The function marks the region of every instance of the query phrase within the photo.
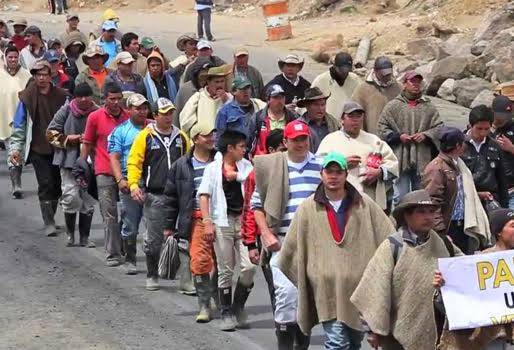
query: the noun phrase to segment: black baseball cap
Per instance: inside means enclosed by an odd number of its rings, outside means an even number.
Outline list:
[[[440,144],[441,151],[446,152],[450,151],[456,147],[459,144],[463,143],[465,140],[465,136],[463,132],[459,129],[454,127],[443,127],[440,132],[439,138],[441,145]]]
[[[496,117],[504,119],[511,119],[513,115],[513,103],[508,97],[501,95],[495,97],[492,103],[492,108],[494,112],[494,116],[496,119]]]
[[[504,208],[500,208],[493,211],[489,214],[490,229],[492,234],[496,237],[503,229],[503,228],[509,221],[514,219],[514,210]]]
[[[374,63],[374,69],[377,71],[381,71],[379,72],[383,75],[388,75],[393,73],[393,64],[391,60],[388,57],[384,56],[379,56],[381,57],[377,57]]]
[[[353,68],[353,61],[352,57],[349,53],[345,52],[340,52],[338,53],[337,53],[334,59],[334,66],[343,68],[346,67]]]

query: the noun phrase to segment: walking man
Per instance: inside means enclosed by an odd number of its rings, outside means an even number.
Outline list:
[[[174,162],[168,175],[164,193],[165,197],[163,208],[165,218],[164,227],[164,236],[172,236],[180,240],[187,240],[189,244],[190,265],[186,267],[191,271],[198,299],[199,311],[195,322],[204,323],[211,321],[210,301],[217,296],[217,287],[215,258],[213,242],[206,240],[204,234],[205,226],[200,209],[198,190],[206,167],[214,159],[215,149],[214,128],[197,123],[191,130],[191,139],[193,146],[190,152]]]
[[[189,151],[189,141],[185,133],[172,125],[174,107],[170,100],[163,98],[158,99],[158,112],[155,116],[155,123],[149,124],[136,136],[127,159],[127,170],[128,186],[133,200],[143,205],[143,214],[145,218],[147,228],[145,236],[143,249],[146,256],[147,270],[146,290],[154,291],[159,289],[158,276],[158,268],[160,252],[163,241],[163,236],[165,217],[162,212],[165,198],[164,192],[168,174],[174,162]]]
[[[41,29],[35,26],[30,26],[25,29],[24,34],[26,45],[23,49],[20,50],[20,62],[23,67],[28,70],[32,69],[37,60],[42,58],[47,48],[45,43],[42,38]]]
[[[147,123],[147,118],[150,110],[149,103],[143,95],[134,92],[127,100],[127,107],[130,118],[120,125],[115,128],[109,137],[108,142],[108,147],[111,169],[119,190],[119,196],[121,204],[121,218],[122,222],[121,235],[123,249],[126,254],[125,258],[126,274],[133,275],[137,274],[136,259],[137,249],[137,237],[141,220],[143,216],[143,208],[142,204],[132,199],[127,179],[127,161],[131,147],[137,135],[144,127]]]
[[[348,166],[343,154],[331,152],[324,157],[321,174],[322,182],[313,194],[300,204],[288,230],[280,252],[278,265],[281,271],[298,289],[298,324],[303,334],[310,334],[312,328],[321,321],[326,336],[325,349],[344,349],[359,350],[363,335],[358,310],[351,304],[350,297],[359,282],[368,263],[379,245],[394,229],[391,222],[378,205],[369,196],[359,193],[346,179]],[[292,349],[292,346],[286,346],[284,341],[284,346],[278,349]],[[289,345],[294,334],[288,334]],[[317,261],[313,266],[311,261]]]
[[[111,71],[105,80],[106,83],[110,82],[114,82],[121,86],[123,92],[132,92],[146,96],[146,89],[143,80],[142,76],[137,73],[135,73],[133,68],[135,61],[133,57],[128,51],[123,51],[118,54],[113,62],[117,70]]]
[[[106,66],[109,67],[111,63],[115,58],[118,53],[122,51],[121,43],[116,37],[118,27],[117,23],[111,20],[106,20],[102,25],[102,33],[100,37],[94,41],[94,45],[100,46],[107,55],[108,55],[108,59],[105,63]]]
[[[81,158],[87,161],[88,157],[94,158],[94,168],[98,189],[98,199],[103,220],[104,226],[104,246],[106,253],[106,262],[107,266],[114,267],[121,264],[121,240],[117,206],[118,198],[118,185],[112,171],[108,151],[108,137],[116,127],[126,121],[129,117],[128,113],[120,107],[120,103],[123,97],[120,86],[113,84],[106,84],[104,91],[104,97],[105,103],[103,107],[90,114],[87,120],[85,131],[82,141]]]
[[[198,39],[204,39],[204,30],[205,28],[206,39],[209,41],[215,41],[211,31],[211,16],[213,5],[213,0],[195,0],[195,9],[197,12],[197,29]]]
[[[95,244],[89,240],[90,230],[96,201],[87,191],[78,184],[72,172],[76,161],[80,155],[80,146],[84,133],[88,116],[99,108],[92,101],[93,92],[89,86],[84,83],[77,86],[74,91],[74,98],[68,103],[59,109],[48,126],[46,133],[48,139],[54,150],[53,165],[59,167],[62,181],[62,194],[60,202],[64,213],[68,247],[75,246],[75,229],[77,214],[79,214],[79,244],[83,247],[94,248]]]
[[[53,165],[53,149],[46,137],[46,130],[56,112],[62,107],[68,98],[65,90],[55,87],[51,82],[51,68],[47,61],[38,61],[30,71],[35,80],[30,82],[24,90],[19,93],[19,102],[13,122],[13,130],[9,146],[9,158],[12,166],[20,166],[29,162],[33,165],[38,185],[38,194],[41,212],[45,227],[45,233],[48,237],[57,235],[54,217],[61,194],[61,178],[58,166]]]
[[[252,89],[251,94],[252,98],[260,98],[265,95],[264,88],[263,79],[261,74],[258,69],[253,66],[248,64],[250,55],[248,49],[242,47],[238,47],[234,52],[234,57],[233,72],[234,78],[240,78],[250,80]]]
[[[218,144],[219,151],[216,155],[213,162],[206,166],[198,192],[200,199],[200,207],[204,224],[204,236],[206,240],[213,242],[216,255],[218,271],[218,286],[221,311],[221,331],[233,331],[237,327],[243,328],[247,327],[247,317],[244,307],[253,285],[253,279],[256,269],[249,259],[248,248],[243,245],[241,237],[241,218],[244,202],[244,192],[243,187],[246,180],[253,168],[250,162],[244,158],[246,151],[246,135],[240,132],[227,129],[220,137]],[[232,282],[234,270],[237,265],[240,265],[241,271],[234,291],[232,294]],[[233,317],[237,319],[237,325]]]
[[[75,80],[75,84],[86,83],[90,86],[93,92],[93,98],[96,104],[100,105],[103,104],[104,90],[105,81],[110,72],[111,71],[104,67],[108,60],[108,56],[100,46],[91,44],[82,56],[82,61],[87,67],[79,73]]]

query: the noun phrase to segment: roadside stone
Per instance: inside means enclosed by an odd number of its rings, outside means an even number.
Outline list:
[[[447,79],[442,84],[437,92],[437,96],[443,99],[449,101],[454,102],[456,101],[456,97],[453,93],[454,88],[455,84],[455,80],[453,79]]]
[[[448,25],[444,23],[437,22],[433,22],[432,24],[433,30],[433,34],[435,37],[442,38],[446,38],[453,34],[458,33],[458,29],[451,27]]]
[[[457,79],[465,78],[469,73],[468,68],[467,68],[471,60],[469,56],[450,56],[436,62],[426,80],[427,84],[427,94],[434,96],[441,85],[445,80],[450,78]]]
[[[489,16],[476,31],[474,37],[474,42],[478,42],[484,40],[491,40],[501,31],[514,25],[514,1],[510,1],[500,9]]]
[[[456,127],[460,129],[464,129],[468,123],[469,113],[470,109],[459,105],[433,96],[429,96],[429,98],[436,108],[441,116],[444,116],[445,124],[448,126]]]
[[[468,38],[463,34],[454,34],[450,36],[449,35],[448,39],[441,43],[441,49],[449,55],[454,56],[465,56],[469,55],[471,50],[472,44],[469,38]]]
[[[435,38],[430,37],[426,38],[414,40],[407,43],[406,47],[409,54],[419,59],[438,60],[450,56],[447,52],[442,49],[442,40]]]
[[[471,54],[478,56],[482,55],[488,45],[488,41],[482,40],[472,45],[472,46],[470,50]]]
[[[342,50],[344,46],[344,38],[342,34],[339,34],[331,38],[325,39],[321,39],[316,42],[312,53],[311,58],[317,62],[324,63],[328,63],[333,55],[338,51]]]
[[[471,74],[484,79],[487,77],[487,70],[488,72],[487,64],[489,61],[488,57],[484,55],[476,57],[475,57],[469,62],[468,68]]]
[[[492,102],[495,96],[492,90],[483,90],[477,95],[473,101],[470,106],[470,108],[473,108],[479,105],[483,104],[491,108]]]
[[[466,107],[470,107],[471,104],[474,100],[483,90],[491,90],[492,84],[483,79],[479,78],[467,78],[455,81],[453,92],[456,98],[457,103]]]
[[[503,55],[494,60],[490,66],[493,73],[496,77],[495,81],[502,83],[507,81],[514,80],[514,45],[512,45],[507,51],[506,55]]]

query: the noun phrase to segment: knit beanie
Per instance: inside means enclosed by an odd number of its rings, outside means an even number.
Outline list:
[[[93,92],[91,87],[86,83],[81,83],[77,85],[74,90],[74,97],[86,97],[93,96]]]
[[[504,208],[500,208],[493,211],[489,214],[490,228],[491,232],[495,237],[502,231],[504,227],[510,220],[514,220],[514,210]]]

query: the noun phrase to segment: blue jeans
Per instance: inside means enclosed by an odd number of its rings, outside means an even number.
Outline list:
[[[122,228],[121,231],[121,235],[123,240],[136,239],[139,230],[139,226],[143,216],[143,205],[137,202],[132,199],[130,194],[120,193],[121,211]]]
[[[324,322],[323,321],[322,325],[326,335],[326,340],[324,346],[326,350],[359,350],[361,347],[361,343],[364,337],[364,333],[351,328],[341,322],[336,320]]]
[[[393,188],[394,186],[394,196],[393,200],[395,207],[404,195],[412,191],[417,190],[421,188],[421,178],[418,173],[416,168],[412,169],[405,170],[400,174],[398,179],[394,183]]]

